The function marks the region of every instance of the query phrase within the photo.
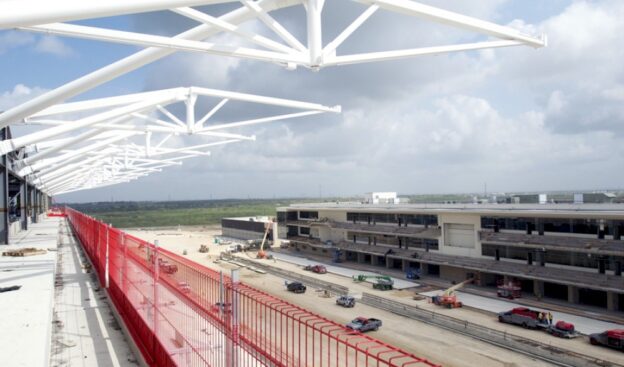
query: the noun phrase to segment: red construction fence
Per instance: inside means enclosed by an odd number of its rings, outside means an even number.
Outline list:
[[[152,366],[310,366],[318,367],[379,366],[436,366],[414,355],[352,330],[309,311],[251,287],[230,277],[111,227],[91,217],[70,208],[65,208],[65,213],[75,233],[93,264],[103,287],[107,289],[109,295],[147,363]]]

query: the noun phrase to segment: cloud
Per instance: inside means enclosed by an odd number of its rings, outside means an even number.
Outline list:
[[[74,50],[63,42],[56,36],[44,36],[39,39],[34,48],[36,52],[50,54],[61,57],[65,57],[70,56],[75,54]]]
[[[0,111],[7,110],[31,99],[46,92],[46,89],[37,86],[33,87],[29,87],[22,84],[18,84],[13,87],[13,89],[8,91],[4,91],[0,96]]]
[[[12,49],[35,43],[35,36],[29,33],[22,32],[10,30],[11,31],[0,31],[0,55]]]

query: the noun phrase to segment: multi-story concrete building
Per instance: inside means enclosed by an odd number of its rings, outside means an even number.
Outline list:
[[[296,204],[278,209],[277,213],[280,237],[289,239],[292,247],[296,250],[337,258],[342,261],[364,263],[377,267],[405,270],[410,267],[420,269],[422,274],[459,282],[473,276],[481,286],[494,286],[509,281],[517,282],[524,292],[529,292],[540,298],[545,297],[605,308],[612,311],[624,312],[624,278],[621,273],[624,262],[624,204],[476,204],[472,205],[436,204],[374,205],[358,203],[319,203],[313,204]]]

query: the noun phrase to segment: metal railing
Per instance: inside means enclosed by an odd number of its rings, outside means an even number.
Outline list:
[[[101,284],[105,288],[146,362],[152,366],[315,366],[323,367],[362,366],[436,366],[426,360],[363,334],[347,329],[343,326],[307,310],[237,281],[236,277],[229,277],[157,246],[132,236],[67,207],[65,212],[74,231],[92,262]]]

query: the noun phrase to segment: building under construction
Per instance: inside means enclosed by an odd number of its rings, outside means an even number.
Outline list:
[[[405,271],[410,268],[420,269],[422,274],[452,281],[462,281],[473,275],[477,280],[478,285],[492,287],[511,282],[518,285],[523,292],[532,294],[539,299],[543,297],[604,308],[610,311],[624,311],[624,279],[621,274],[624,261],[624,204],[476,204],[472,205],[440,204],[428,204],[374,205],[362,203],[323,203],[319,204],[296,204],[278,209],[280,237],[287,239],[295,250],[331,257],[336,261],[355,262],[372,266]]]

